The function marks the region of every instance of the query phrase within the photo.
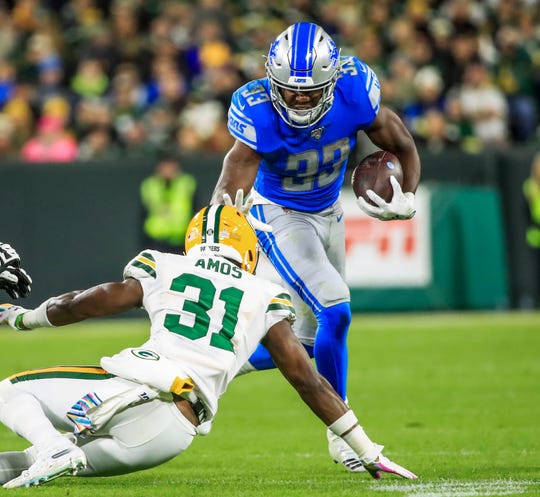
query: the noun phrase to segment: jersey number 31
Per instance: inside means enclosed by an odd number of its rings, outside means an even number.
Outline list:
[[[211,318],[210,313],[216,316],[215,304],[216,288],[211,280],[192,274],[183,274],[172,281],[171,290],[182,293],[189,287],[199,289],[199,300],[185,300],[181,310],[194,316],[194,321],[192,325],[187,325],[180,322],[182,316],[178,314],[167,314],[164,323],[165,328],[171,332],[184,336],[192,340],[198,339],[207,335],[210,329]],[[233,352],[234,348],[231,342],[238,319],[238,312],[244,292],[234,287],[230,287],[220,290],[218,297],[224,304],[225,311],[222,318],[220,331],[211,333],[210,346]]]

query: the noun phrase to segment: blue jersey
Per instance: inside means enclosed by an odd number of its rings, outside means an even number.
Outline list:
[[[369,128],[377,114],[380,102],[380,85],[375,73],[364,63],[355,57],[343,57],[341,73],[336,85],[333,104],[329,112],[318,122],[309,128],[301,129],[290,127],[275,111],[271,102],[268,78],[249,82],[234,93],[228,115],[228,128],[233,137],[255,150],[261,157],[259,168],[253,187],[267,199],[282,206],[301,211],[316,212],[327,208],[337,200],[343,183],[349,154],[356,144],[358,130]]]

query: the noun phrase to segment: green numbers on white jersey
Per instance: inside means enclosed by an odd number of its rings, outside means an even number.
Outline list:
[[[348,157],[350,150],[349,138],[344,138],[322,147],[322,165],[332,167],[318,171],[321,164],[320,151],[315,149],[310,149],[297,154],[290,155],[287,161],[286,170],[298,172],[294,177],[287,176],[283,178],[282,183],[283,190],[299,192],[304,191],[310,191],[315,187],[323,187],[331,183],[339,176],[341,167],[343,163]]]
[[[182,293],[189,287],[200,290],[198,300],[184,300],[182,310],[194,316],[193,324],[187,325],[180,322],[182,316],[178,314],[166,314],[164,324],[165,328],[171,332],[181,335],[192,340],[197,340],[207,335],[210,329],[212,318],[217,316],[217,312],[213,312],[216,302],[216,288],[211,280],[192,274],[185,273],[173,280],[170,290]],[[217,348],[233,352],[234,350],[231,340],[234,335],[237,322],[239,308],[244,292],[236,287],[229,287],[221,290],[217,298],[224,303],[225,312],[221,320],[219,333],[213,332],[210,341],[210,345]]]

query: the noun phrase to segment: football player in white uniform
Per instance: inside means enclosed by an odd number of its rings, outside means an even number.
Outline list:
[[[0,480],[5,488],[38,485],[63,475],[96,476],[118,475],[156,466],[183,452],[197,434],[207,434],[218,408],[218,399],[260,342],[264,343],[279,368],[304,401],[333,432],[344,438],[357,453],[372,476],[379,479],[381,472],[395,473],[405,478],[415,478],[414,474],[392,462],[381,454],[382,446],[373,443],[365,433],[354,414],[325,379],[315,371],[306,352],[291,329],[295,311],[284,288],[253,275],[258,259],[256,235],[244,215],[232,206],[214,205],[202,209],[191,221],[187,231],[185,256],[144,250],[126,265],[123,282],[112,282],[51,298],[32,310],[6,304],[0,306],[0,322],[22,332],[36,328],[66,325],[92,317],[105,316],[142,306],[148,313],[151,322],[150,337],[144,344],[102,359],[99,367],[59,367],[21,372],[0,381],[0,421],[32,444],[26,451],[0,453]]]
[[[8,244],[0,242],[0,288],[6,291],[11,298],[16,299],[20,297],[25,297],[30,293],[31,289],[32,279],[20,265],[21,262],[20,257],[16,250]]]

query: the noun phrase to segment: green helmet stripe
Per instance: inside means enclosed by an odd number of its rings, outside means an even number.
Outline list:
[[[218,243],[220,242],[219,237],[221,221],[221,214],[224,207],[224,205],[219,205],[217,209],[216,209],[214,221],[214,243]]]
[[[219,243],[219,235],[220,229],[221,215],[224,205],[211,205],[205,209],[203,214],[201,243]],[[212,236],[212,240],[207,240],[207,235]]]

